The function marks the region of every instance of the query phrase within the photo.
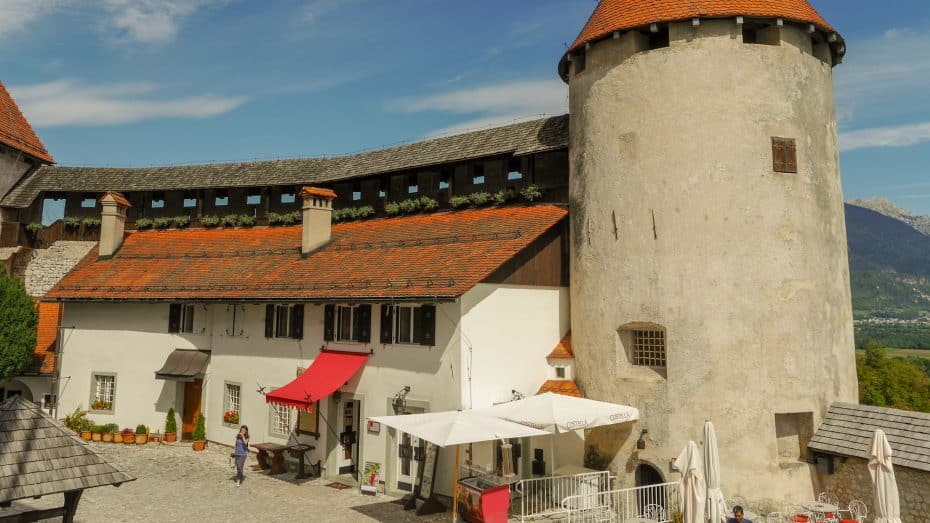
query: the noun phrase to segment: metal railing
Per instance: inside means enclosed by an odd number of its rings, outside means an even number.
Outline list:
[[[579,496],[586,498],[601,492],[610,491],[613,477],[606,471],[595,472],[572,475],[525,479],[518,481],[513,485],[512,489],[520,503],[511,503],[513,508],[519,507],[519,514],[512,514],[522,521],[543,517],[551,517],[559,515],[566,516],[568,511],[563,503],[564,499]]]
[[[567,514],[566,520],[573,523],[614,522],[618,523],[647,520],[659,523],[670,523],[679,509],[678,493],[679,485],[678,481],[656,485],[590,493],[580,493],[565,498],[561,503]]]

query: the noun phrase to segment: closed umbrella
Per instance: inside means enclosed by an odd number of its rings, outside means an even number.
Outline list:
[[[634,407],[547,392],[545,393],[497,405],[484,409],[480,409],[480,412],[551,432],[567,432],[639,420],[639,411]]]
[[[720,470],[718,449],[714,426],[709,420],[704,423],[704,460],[707,496],[706,500],[708,520],[713,523],[727,520],[727,510],[724,496],[720,487]]]
[[[875,523],[901,523],[899,495],[892,463],[892,450],[885,434],[881,429],[876,429],[872,439],[868,466],[874,488],[875,510]]]
[[[705,481],[703,475],[703,465],[699,450],[693,441],[689,441],[675,461],[674,466],[682,475],[679,490],[679,506],[682,512],[682,523],[704,523],[705,512],[706,490]]]

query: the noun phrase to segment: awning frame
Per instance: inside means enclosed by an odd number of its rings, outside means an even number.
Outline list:
[[[211,357],[211,351],[198,349],[179,349],[170,352],[163,366],[159,370],[155,371],[155,378],[158,379],[185,382],[192,382],[198,379],[202,379],[204,376]]]

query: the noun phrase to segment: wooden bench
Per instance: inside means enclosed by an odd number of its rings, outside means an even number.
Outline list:
[[[284,452],[288,447],[276,443],[267,442],[250,445],[254,448],[258,450],[257,460],[261,470],[271,469],[269,475],[277,475],[285,472],[284,463]]]

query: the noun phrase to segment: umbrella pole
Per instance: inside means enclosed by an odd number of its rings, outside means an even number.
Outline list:
[[[551,476],[555,476],[556,466],[555,457],[554,444],[555,432],[550,437],[550,451],[551,457],[550,455],[551,467]]]
[[[458,519],[457,514],[457,510],[458,490],[457,486],[459,479],[459,445],[455,445],[455,469],[453,491],[453,495],[452,518],[453,522],[457,522]]]

